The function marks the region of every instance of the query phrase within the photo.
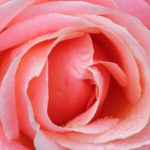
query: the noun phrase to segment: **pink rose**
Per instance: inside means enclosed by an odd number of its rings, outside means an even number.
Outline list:
[[[54,1],[48,2],[48,0],[1,0],[0,3],[0,149],[17,150],[66,150],[70,149],[77,150],[118,150],[137,149],[150,144],[150,86],[150,63],[149,59],[150,55],[150,32],[139,19],[124,12],[116,8],[120,7],[134,15],[141,5],[137,2],[138,9],[132,10],[133,2],[123,5],[118,0],[109,2],[104,0],[88,2],[80,1]],[[145,25],[149,25],[149,19],[141,18]],[[143,6],[141,10],[146,10]],[[147,0],[147,6],[149,7]]]

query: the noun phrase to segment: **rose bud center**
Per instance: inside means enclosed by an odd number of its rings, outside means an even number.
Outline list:
[[[88,71],[87,72],[86,67],[92,63],[92,60],[93,54],[88,43],[90,43],[90,37],[88,36],[84,36],[82,37],[65,41],[62,42],[57,45],[52,51],[49,56],[49,100],[48,113],[51,119],[55,124],[62,125],[64,124],[75,117],[79,114],[85,111],[88,101],[91,95],[93,90],[93,86],[88,79],[87,81]]]

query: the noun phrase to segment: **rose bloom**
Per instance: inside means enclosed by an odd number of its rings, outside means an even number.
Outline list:
[[[0,150],[30,150],[34,149],[39,150],[112,150],[148,149],[150,142],[150,38],[150,32],[148,28],[150,27],[150,0],[97,0],[75,1],[21,0],[1,0],[0,3]]]

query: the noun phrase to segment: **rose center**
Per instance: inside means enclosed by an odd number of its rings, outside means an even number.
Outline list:
[[[72,119],[79,114],[85,111],[87,103],[93,89],[93,87],[90,83],[89,80],[85,80],[86,77],[88,72],[87,73],[86,67],[90,64],[92,59],[92,55],[89,51],[88,49],[83,46],[83,39],[87,38],[88,37],[84,37],[76,39],[62,42],[55,47],[49,56],[49,100],[48,113],[52,121],[56,124],[61,125]]]

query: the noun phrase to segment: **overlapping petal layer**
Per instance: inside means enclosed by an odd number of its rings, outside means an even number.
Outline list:
[[[36,149],[48,149],[81,149],[85,150],[98,149],[126,149],[137,148],[150,143],[149,130],[149,124],[150,112],[149,107],[150,103],[149,99],[150,95],[150,70],[149,66],[150,48],[149,40],[150,36],[150,31],[136,18],[118,10],[113,10],[119,7],[126,11],[139,17],[149,27],[149,21],[145,19],[149,14],[149,1],[137,0],[142,3],[133,11],[134,1],[127,5],[126,1],[113,0],[107,1],[103,0],[97,1],[84,0],[87,2],[73,1],[57,1],[37,0],[19,1],[15,1],[0,1],[0,8],[0,25],[0,121],[1,125],[0,128],[1,148],[8,146],[17,149],[25,149],[18,141],[22,143],[20,139],[23,134],[32,140]],[[146,10],[143,14],[139,14],[139,10]],[[9,143],[7,139],[15,141]],[[28,143],[23,140],[25,146]]]

